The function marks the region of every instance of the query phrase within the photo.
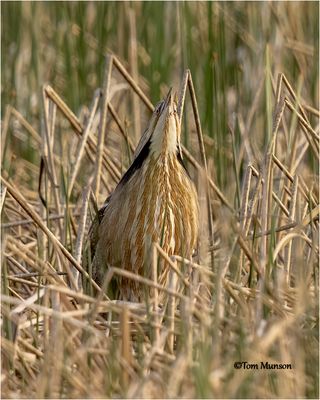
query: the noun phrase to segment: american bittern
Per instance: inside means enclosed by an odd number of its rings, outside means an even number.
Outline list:
[[[116,188],[100,210],[90,229],[89,236],[91,248],[93,278],[101,285],[105,273],[108,266],[116,266],[150,278],[151,274],[151,257],[152,243],[157,242],[168,255],[177,254],[190,258],[196,244],[198,233],[198,203],[196,191],[182,160],[180,141],[180,123],[177,111],[177,105],[170,90],[166,98],[156,106],[148,126],[137,147],[132,164],[123,176]],[[140,301],[143,293],[141,285],[132,280],[121,278],[118,284],[121,299],[135,301]],[[158,282],[166,286],[168,276],[168,265],[161,263],[158,273]]]

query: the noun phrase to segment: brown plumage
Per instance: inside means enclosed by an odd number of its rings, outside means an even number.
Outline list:
[[[89,237],[93,259],[92,269],[94,279],[101,284],[108,265],[116,266],[149,278],[151,277],[151,256],[152,242],[158,242],[165,252],[170,255],[177,254],[190,258],[196,245],[198,233],[198,204],[197,195],[193,184],[183,164],[180,143],[180,125],[177,111],[177,107],[170,89],[166,98],[156,106],[147,129],[141,139],[135,153],[133,162],[118,184],[114,191],[100,210],[90,229]],[[120,298],[127,300],[140,301],[144,293],[141,285],[132,280],[121,278],[118,282]],[[160,263],[158,282],[166,286],[168,275],[168,265]]]

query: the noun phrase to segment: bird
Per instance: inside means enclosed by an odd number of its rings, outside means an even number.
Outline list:
[[[165,98],[156,105],[147,127],[142,136],[134,153],[132,162],[113,191],[98,212],[89,230],[88,236],[90,247],[90,260],[85,263],[92,262],[92,277],[100,286],[109,267],[118,267],[150,279],[152,275],[151,258],[153,243],[158,243],[169,256],[177,254],[190,259],[196,247],[199,229],[199,207],[196,189],[183,162],[181,144],[181,127],[177,107],[177,96],[171,88]],[[117,281],[117,298],[122,300],[140,302],[145,294],[142,283],[121,276]],[[158,264],[158,283],[167,286],[170,266],[164,261]]]

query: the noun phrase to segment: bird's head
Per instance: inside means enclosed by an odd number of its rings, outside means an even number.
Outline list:
[[[176,96],[171,87],[166,97],[160,102],[156,106],[149,122],[148,127],[141,139],[139,144],[135,153],[135,157],[137,157],[143,147],[148,146],[148,151],[150,155],[153,154],[157,157],[161,154],[179,154],[181,157],[180,134],[180,121],[177,110],[177,105]]]
[[[176,156],[182,164],[182,155],[180,141],[180,121],[177,110],[177,102],[171,88],[164,100],[157,104],[152,115],[147,128],[142,136],[138,145],[135,151],[132,163],[129,168],[123,176],[119,184],[119,187],[123,187],[134,175],[141,167],[146,160],[152,155],[156,158],[160,156],[167,156],[171,155]]]
[[[148,128],[152,131],[150,147],[150,151],[156,155],[165,154],[165,153],[170,154],[180,152],[180,124],[177,109],[177,104],[175,100],[175,96],[171,87],[165,99],[156,106]]]

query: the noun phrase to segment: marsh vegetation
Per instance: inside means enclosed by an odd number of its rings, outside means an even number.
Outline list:
[[[71,2],[2,2],[1,206],[2,398],[210,397],[221,398],[318,398],[319,338],[318,284],[319,280],[319,202],[318,179],[319,151],[319,4],[315,2],[233,2]],[[133,151],[154,107],[172,85],[178,90],[185,76],[192,82],[187,88],[182,124],[184,162],[198,190],[201,209],[201,234],[197,256],[192,260],[170,258],[172,285],[163,289],[155,279],[141,281],[141,277],[132,276],[154,291],[141,304],[109,300],[99,289],[81,265],[81,250],[87,229],[99,206],[112,191],[130,163]],[[292,365],[292,369],[235,369],[237,363]],[[158,260],[167,257],[156,245],[150,267],[156,270]],[[111,53],[113,59],[108,99],[105,85]],[[121,275],[123,271],[113,268],[105,280]],[[85,292],[78,283],[79,275],[86,284]],[[158,294],[164,294],[164,304],[158,305]]]

